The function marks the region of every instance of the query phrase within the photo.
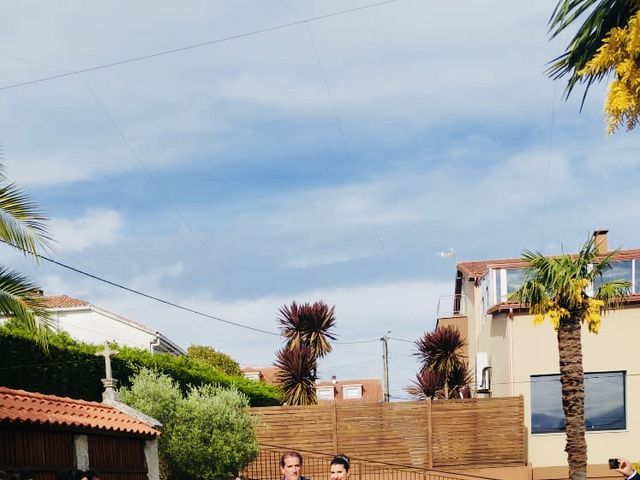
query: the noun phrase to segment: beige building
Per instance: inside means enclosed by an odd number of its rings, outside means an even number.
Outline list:
[[[454,324],[467,336],[469,361],[478,395],[504,396],[523,395],[525,402],[525,422],[528,433],[528,459],[534,470],[534,478],[559,478],[557,466],[566,465],[565,440],[560,389],[556,333],[548,320],[542,325],[534,326],[532,317],[527,310],[508,302],[508,295],[521,286],[523,262],[519,259],[502,259],[458,263],[454,297],[448,301],[448,308],[439,307],[438,325]],[[640,457],[640,362],[638,355],[638,340],[640,336],[640,249],[619,251],[613,268],[604,280],[625,279],[632,283],[631,293],[623,309],[605,314],[599,335],[590,334],[585,326],[582,334],[586,397],[585,401],[588,455],[591,474],[603,471],[609,457],[625,457],[637,461]],[[607,251],[607,231],[595,232],[600,251]]]

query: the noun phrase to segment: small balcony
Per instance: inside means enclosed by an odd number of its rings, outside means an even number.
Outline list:
[[[459,317],[466,316],[466,305],[465,296],[461,294],[456,295],[444,296],[439,297],[437,308],[437,319],[446,318]]]

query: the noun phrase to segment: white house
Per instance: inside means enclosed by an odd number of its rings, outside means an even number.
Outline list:
[[[120,345],[144,349],[154,352],[164,352],[181,355],[186,353],[181,347],[162,334],[142,324],[120,316],[96,306],[86,301],[73,298],[66,295],[43,297],[45,306],[52,314],[53,327],[66,332],[74,338],[81,341],[96,344],[112,341]]]

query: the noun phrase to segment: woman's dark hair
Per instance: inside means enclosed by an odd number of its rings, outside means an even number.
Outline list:
[[[342,465],[347,472],[350,468],[350,461],[349,457],[343,454],[338,454],[332,460],[330,465]]]

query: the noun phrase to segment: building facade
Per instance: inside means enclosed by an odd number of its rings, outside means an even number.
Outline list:
[[[519,258],[458,263],[454,298],[449,303],[449,309],[438,312],[438,325],[456,325],[467,337],[467,352],[477,394],[496,397],[523,395],[525,402],[525,422],[528,433],[528,460],[538,472],[537,478],[556,478],[558,466],[566,465],[565,441],[556,333],[548,320],[537,326],[526,308],[509,302],[509,294],[521,287],[523,262]],[[625,279],[631,283],[631,292],[622,308],[604,314],[599,335],[589,333],[585,325],[582,332],[583,363],[585,375],[585,400],[588,458],[592,471],[600,471],[611,457],[638,458],[640,441],[640,371],[635,344],[640,333],[640,249],[618,251],[614,265],[603,280]],[[607,231],[594,233],[601,254],[607,252]]]
[[[93,344],[102,344],[106,341],[116,343],[120,345],[144,349],[153,352],[163,352],[178,355],[187,354],[182,348],[161,333],[135,321],[123,317],[103,309],[88,302],[64,295],[43,297],[44,305],[51,314],[52,328],[67,332],[74,339]]]

